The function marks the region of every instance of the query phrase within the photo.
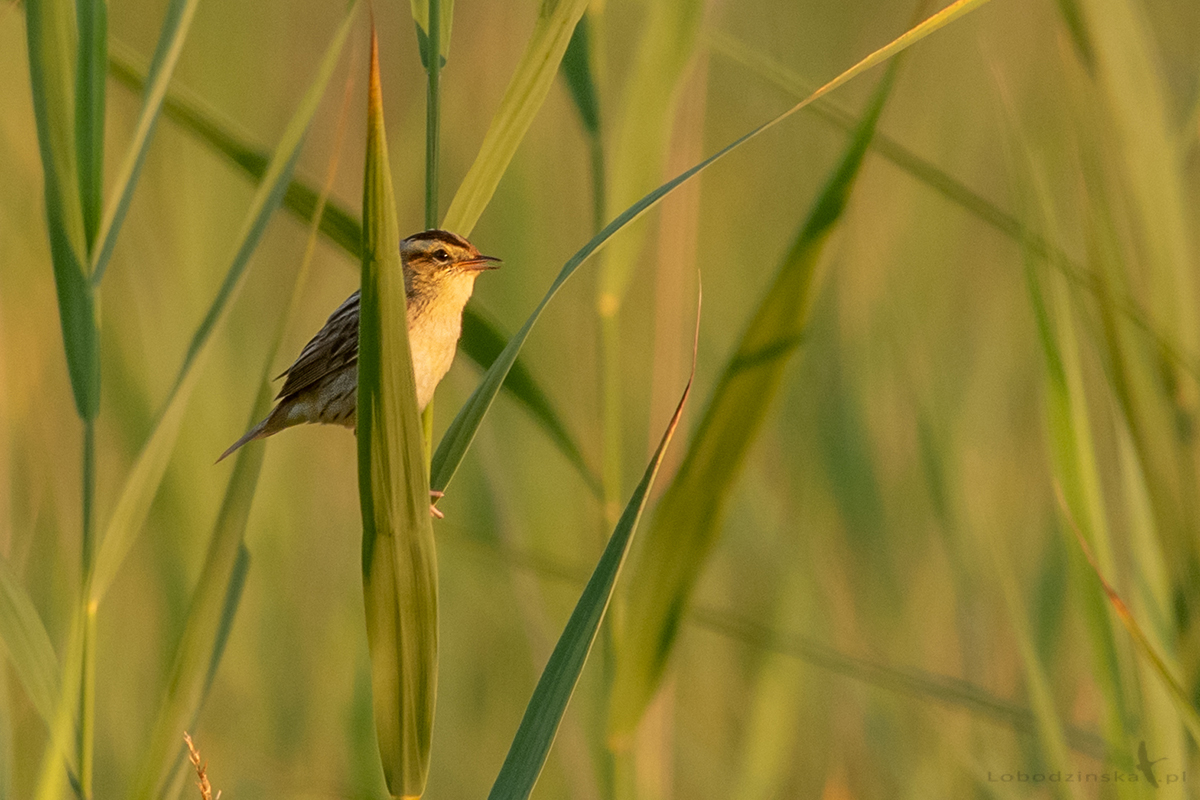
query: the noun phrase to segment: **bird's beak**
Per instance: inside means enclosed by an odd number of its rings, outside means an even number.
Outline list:
[[[476,271],[490,270],[499,268],[502,259],[490,256],[481,255],[472,259],[459,262],[458,266],[464,269]]]

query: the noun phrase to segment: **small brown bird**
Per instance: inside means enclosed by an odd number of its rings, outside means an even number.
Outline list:
[[[435,228],[409,237],[399,245],[406,285],[408,328],[419,408],[423,410],[452,363],[461,331],[463,310],[479,272],[496,268],[500,259],[483,255],[463,237]],[[280,377],[287,376],[273,411],[224,452],[218,462],[251,440],[267,437],[281,430],[302,423],[338,424],[353,428],[356,423],[357,393],[357,370],[360,292],[356,291],[330,316],[320,331],[308,343],[294,363]]]

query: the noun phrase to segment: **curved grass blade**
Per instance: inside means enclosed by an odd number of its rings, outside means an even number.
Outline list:
[[[103,277],[140,173],[168,86],[178,60],[199,0],[172,0],[165,14],[154,59],[151,65],[142,107],[132,140],[118,173],[98,236],[99,245],[91,251],[90,273],[93,285],[99,284]],[[103,86],[104,68],[102,60],[96,69]]]
[[[174,92],[167,95],[163,104],[163,115],[206,142],[238,166],[254,180],[261,181],[266,172],[268,157],[236,134],[210,110],[198,101]],[[539,423],[594,492],[598,492],[598,480],[582,456],[582,451],[536,379],[522,361],[517,360],[502,387]],[[464,313],[460,350],[484,370],[489,368],[509,338],[492,322],[469,304]],[[320,216],[320,232],[357,261],[361,261],[362,225],[356,216],[331,199]],[[305,222],[311,221],[316,209],[319,192],[302,181],[294,178],[289,184],[283,200],[283,206]],[[110,53],[110,71],[118,81],[136,91],[142,91],[144,80],[132,57],[122,52]]]
[[[516,150],[548,93],[574,30],[588,4],[586,0],[543,0],[534,29],[473,164],[457,190],[443,221],[443,228],[468,236],[494,193]]]
[[[99,407],[100,389],[99,362],[99,339],[94,298],[86,276],[87,242],[79,189],[79,169],[75,138],[73,75],[73,7],[65,0],[32,0],[26,4],[26,30],[33,104],[43,171],[47,226],[67,364],[76,408],[83,421],[94,419]]]
[[[620,739],[632,732],[658,686],[690,595],[720,530],[724,510],[750,445],[755,439],[792,356],[798,351],[807,327],[818,278],[817,270],[825,242],[839,222],[891,87],[897,62],[893,63],[877,89],[848,148],[814,204],[723,373],[675,477],[663,497],[633,568],[625,618],[636,622],[617,632],[616,666],[609,710],[609,736]]]
[[[53,727],[55,709],[60,696],[59,677],[60,667],[48,634],[35,607],[6,560],[0,557],[0,643],[7,653],[14,672],[38,714],[49,728]]]
[[[619,230],[654,206],[677,187],[723,157],[863,72],[896,54],[957,18],[985,4],[989,0],[958,0],[859,62],[783,113],[753,129],[707,158],[663,184],[617,216],[568,260],[528,319],[510,340],[494,364],[488,369],[476,390],[455,417],[439,445],[433,459],[431,488],[443,491],[452,478],[532,327],[555,294],[585,260],[598,250]]]
[[[657,448],[615,527],[606,547],[563,631],[538,682],[505,760],[487,800],[524,800],[530,795],[543,767],[559,725],[586,661],[612,597],[612,593],[663,458],[679,422],[694,380],[700,316],[700,302],[698,298],[691,374]]]
[[[252,202],[231,264],[219,290],[193,337],[176,380],[148,439],[138,456],[114,508],[98,552],[91,596],[96,602],[102,598],[142,527],[165,470],[178,435],[187,401],[200,372],[196,367],[206,355],[214,332],[226,314],[232,297],[240,287],[250,256],[257,246],[272,214],[279,205],[300,151],[306,132],[338,60],[353,18],[355,5],[351,5],[323,58],[315,78],[285,130],[262,183]]]
[[[1186,355],[1180,345],[1161,332],[1138,302],[1126,292],[1104,287],[1098,277],[1055,244],[1027,226],[1013,214],[988,199],[932,162],[882,132],[878,132],[872,141],[871,149],[916,179],[989,226],[1009,237],[1060,272],[1076,287],[1108,302],[1114,302],[1122,314],[1147,335],[1170,361],[1193,377],[1200,379],[1200,366]],[[811,89],[803,79],[756,48],[720,32],[710,32],[707,38],[714,51],[745,67],[792,95],[803,98]],[[854,115],[830,98],[813,104],[810,109],[829,123],[849,132],[853,131],[858,122]]]
[[[393,797],[418,797],[423,795],[428,772],[436,691],[438,634],[436,552],[431,519],[423,431],[417,406],[415,382],[407,332],[406,292],[399,250],[400,242],[385,135],[376,38],[372,29],[363,209],[364,229],[362,271],[357,428],[359,489],[363,524],[362,571],[377,739],[387,785]]]

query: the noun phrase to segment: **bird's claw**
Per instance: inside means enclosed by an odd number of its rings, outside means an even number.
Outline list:
[[[444,513],[437,509],[435,504],[438,499],[444,497],[444,492],[439,490],[432,490],[431,488],[430,493],[431,500],[430,507],[431,515],[435,518],[440,519],[444,519]]]

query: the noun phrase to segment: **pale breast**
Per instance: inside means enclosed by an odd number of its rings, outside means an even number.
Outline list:
[[[447,289],[455,293],[445,299],[450,302],[438,302],[436,308],[428,306],[420,313],[413,314],[408,321],[408,342],[413,351],[413,372],[416,378],[416,407],[424,410],[433,396],[433,391],[450,370],[462,331],[462,312],[475,282],[475,275],[469,275],[455,281],[456,285]]]

